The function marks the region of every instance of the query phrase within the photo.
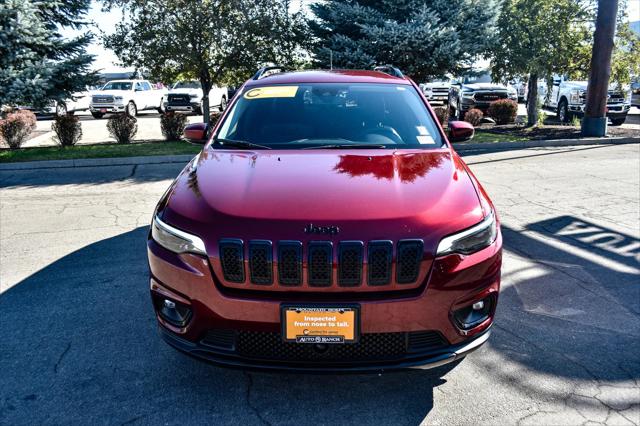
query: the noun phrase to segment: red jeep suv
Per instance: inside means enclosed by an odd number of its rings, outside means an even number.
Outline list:
[[[449,122],[448,139],[417,85],[394,67],[387,66],[371,71],[344,70],[288,72],[264,69],[243,85],[217,124],[209,129],[203,123],[187,126],[185,137],[205,144],[202,151],[186,166],[161,199],[155,211],[148,239],[151,296],[162,336],[171,345],[187,354],[228,366],[317,371],[359,371],[414,367],[429,368],[458,360],[487,341],[497,303],[500,280],[502,239],[497,214],[488,196],[449,142],[472,138],[474,129],[464,122]]]

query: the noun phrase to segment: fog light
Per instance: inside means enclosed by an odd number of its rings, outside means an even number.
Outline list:
[[[190,320],[192,312],[189,306],[166,298],[159,297],[157,299],[156,305],[161,318],[170,324],[179,327],[184,327]]]
[[[464,330],[468,330],[482,323],[490,316],[493,299],[493,296],[489,296],[481,300],[477,301],[472,304],[457,310],[453,314],[455,321],[460,328]]]

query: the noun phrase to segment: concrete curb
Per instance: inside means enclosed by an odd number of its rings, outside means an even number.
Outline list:
[[[81,159],[67,160],[58,160],[23,162],[8,163],[0,164],[0,171],[15,170],[28,170],[58,168],[92,167],[111,166],[139,165],[150,164],[179,163],[186,163],[192,159],[195,155],[170,155],[166,156],[143,156],[131,157],[109,158]]]
[[[513,142],[479,143],[461,143],[453,144],[455,150],[459,153],[474,151],[492,151],[513,150],[543,147],[562,147],[571,146],[594,145],[640,144],[640,137],[625,137],[623,138],[592,138],[570,139],[548,140],[533,140]]]
[[[173,155],[171,156],[147,156],[112,158],[37,161],[27,162],[6,163],[0,164],[0,171],[19,170],[27,170],[61,168],[90,167],[137,165],[172,163],[186,163],[194,157],[190,155]],[[478,151],[494,151],[513,150],[542,147],[561,147],[570,146],[593,145],[634,144],[640,143],[640,137],[629,137],[625,138],[595,138],[548,140],[533,140],[517,142],[473,143],[460,143],[454,144],[454,149],[459,153]]]

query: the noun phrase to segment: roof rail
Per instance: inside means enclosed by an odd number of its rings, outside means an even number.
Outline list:
[[[404,78],[404,74],[400,71],[400,69],[392,65],[388,64],[385,65],[375,66],[373,71],[378,71],[386,74],[400,78]]]
[[[266,77],[265,75],[268,71],[279,70],[281,71],[279,72],[285,72],[289,70],[287,67],[283,66],[267,66],[262,68],[261,68],[256,72],[252,78],[252,80],[257,80],[261,78]]]

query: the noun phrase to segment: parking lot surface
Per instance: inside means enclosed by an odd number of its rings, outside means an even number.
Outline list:
[[[472,155],[464,157],[495,202],[502,220],[505,249],[502,291],[490,342],[457,365],[434,370],[360,375],[316,375],[249,372],[219,368],[188,358],[165,345],[158,336],[148,293],[145,238],[154,205],[183,164],[171,164],[0,172],[0,355],[0,424],[180,424],[297,425],[340,424],[403,425],[608,424],[640,424],[640,228],[640,145],[620,145],[526,150]]]

